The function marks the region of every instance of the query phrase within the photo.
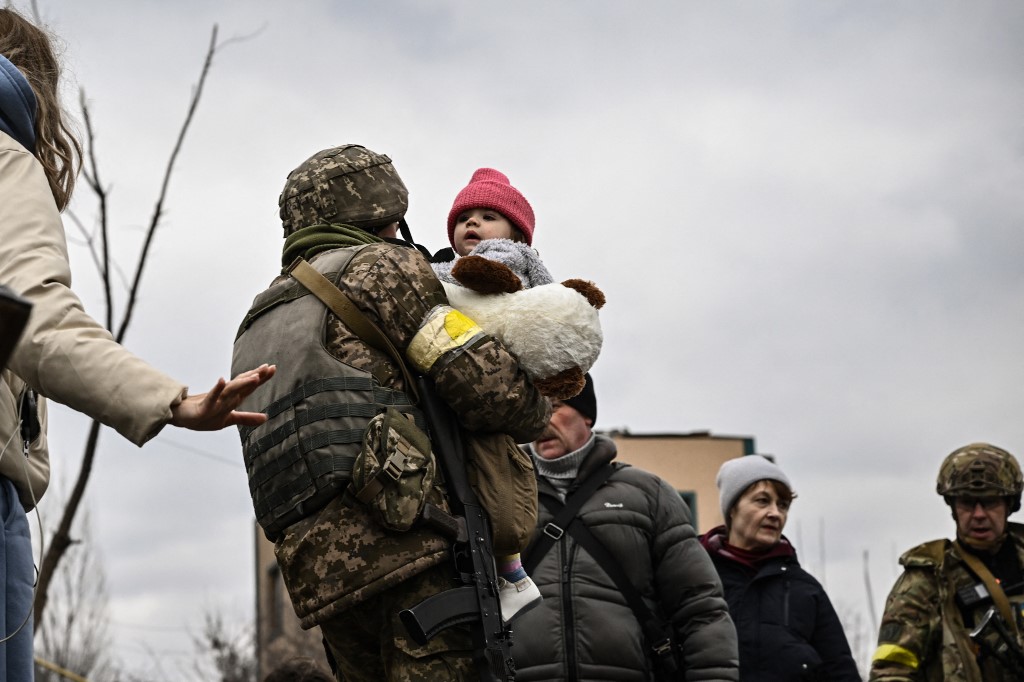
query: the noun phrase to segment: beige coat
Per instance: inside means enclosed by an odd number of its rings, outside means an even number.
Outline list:
[[[0,282],[32,302],[34,307],[26,329],[0,381],[0,474],[13,480],[27,509],[44,494],[50,474],[45,434],[31,447],[27,463],[22,455],[17,416],[18,398],[26,384],[46,397],[66,405],[112,427],[138,446],[153,437],[171,419],[171,408],[185,396],[187,388],[137,358],[114,341],[110,333],[88,315],[72,289],[64,228],[41,166],[26,149],[0,131]]]

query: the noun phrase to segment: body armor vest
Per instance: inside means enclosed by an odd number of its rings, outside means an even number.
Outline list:
[[[325,349],[329,309],[296,280],[288,277],[256,297],[239,330],[233,349],[232,375],[263,363],[278,365],[274,379],[257,388],[238,409],[265,412],[269,420],[258,427],[239,427],[247,476],[255,514],[268,539],[274,542],[289,525],[315,512],[344,491],[350,479],[353,462],[361,447],[367,424],[372,417],[390,407],[413,415],[418,426],[424,429],[424,418],[403,392],[383,387],[370,373],[341,362]],[[318,257],[312,266],[337,285],[353,257],[362,247],[336,249]]]

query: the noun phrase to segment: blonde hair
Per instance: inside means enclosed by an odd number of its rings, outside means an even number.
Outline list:
[[[59,100],[60,64],[55,54],[52,37],[13,9],[0,9],[0,52],[23,74],[33,90],[37,104],[35,120],[36,141],[34,154],[42,166],[58,209],[63,210],[70,201],[82,152],[81,145],[69,126]]]

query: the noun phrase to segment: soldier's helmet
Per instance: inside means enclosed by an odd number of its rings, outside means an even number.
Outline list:
[[[1009,452],[988,443],[974,443],[955,450],[943,460],[937,480],[936,489],[950,504],[957,496],[987,497],[994,496],[1010,498],[1009,505],[1012,513],[1021,507],[1021,495],[1024,484],[1020,467],[1017,461]]]
[[[408,192],[388,156],[376,153],[359,145],[349,144],[323,150],[306,160],[289,174],[279,199],[280,215],[286,236],[303,227],[320,224],[347,224],[370,231],[374,229],[401,220],[408,207]]]

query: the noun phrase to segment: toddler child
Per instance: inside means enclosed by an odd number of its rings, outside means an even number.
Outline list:
[[[458,194],[448,215],[448,236],[452,247],[451,260],[447,249],[438,253],[432,266],[440,281],[458,284],[450,272],[461,256],[473,255],[503,263],[517,275],[525,288],[552,283],[553,279],[531,245],[535,226],[534,212],[528,201],[500,171],[482,167],[474,173],[468,185]],[[522,454],[506,435],[499,438],[478,434],[466,434],[470,480],[491,520],[494,535],[500,599],[503,619],[507,621],[540,601],[541,593],[522,566],[520,551],[525,548],[536,521],[536,484],[531,461],[525,455],[516,465],[504,467],[496,477],[473,476],[474,470],[482,471],[494,468],[481,460],[489,458],[515,457]],[[502,527],[502,520],[516,515],[505,509],[494,508],[489,488],[503,485],[502,476],[529,477],[510,487],[520,489],[528,485],[534,498],[525,502],[533,510],[531,526],[526,533],[516,533]]]

